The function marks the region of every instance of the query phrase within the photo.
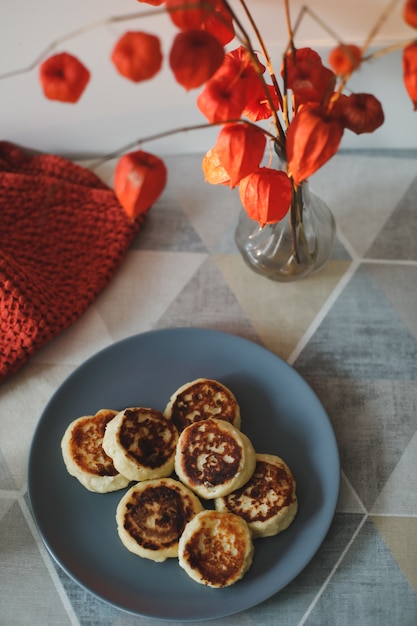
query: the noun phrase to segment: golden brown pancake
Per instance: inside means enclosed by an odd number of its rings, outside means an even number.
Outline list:
[[[175,451],[178,438],[178,432],[172,421],[164,417],[162,413],[152,408],[132,407],[119,412],[108,425],[103,440],[103,447],[106,452],[113,460],[114,465],[118,471],[132,480],[140,481],[168,476],[173,472]]]
[[[172,395],[164,411],[164,415],[172,420],[180,432],[187,426],[195,422],[203,420],[209,417],[216,417],[232,423],[235,427],[240,428],[241,418],[239,405],[233,393],[224,385],[218,381],[205,378],[200,378],[183,385]]]
[[[117,508],[116,515],[119,536],[126,548],[132,552],[142,557],[159,562],[178,555],[178,545],[179,539],[187,523],[199,512],[203,509],[201,502],[194,494],[178,481],[171,478],[161,478],[138,483],[129,489],[120,502]]]
[[[239,515],[247,522],[254,538],[272,536],[284,531],[292,522],[297,512],[296,484],[293,475],[284,461],[278,456],[266,454],[256,454],[256,467],[253,475],[247,484],[225,497],[219,498],[215,501],[216,509],[223,512],[227,511]]]
[[[209,418],[205,420],[193,423],[185,428],[180,435],[177,446],[175,458],[175,471],[179,479],[200,497],[207,499],[211,499],[227,495],[247,482],[252,475],[255,468],[256,460],[255,450],[247,436],[229,422],[215,418]]]
[[[211,510],[205,510],[196,515],[187,525],[179,541],[179,549],[178,556],[180,565],[190,577],[198,583],[217,588],[227,587],[235,583],[243,577],[252,564],[254,549],[251,533],[245,521],[240,517],[230,513],[222,513]]]
[[[82,485],[91,491],[103,493],[117,490],[126,487],[130,480],[119,473],[115,467],[111,458],[107,455],[102,446],[103,438],[107,424],[116,416],[118,411],[103,409],[94,414],[77,418],[70,423],[65,432],[61,442],[61,446],[64,462],[69,473],[80,481]]]

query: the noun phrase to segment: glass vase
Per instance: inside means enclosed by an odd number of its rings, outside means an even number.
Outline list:
[[[333,250],[336,228],[334,217],[327,205],[310,190],[308,180],[294,190],[290,209],[285,218],[278,222],[261,227],[257,222],[249,218],[246,211],[242,209],[235,233],[235,242],[244,260],[252,270],[272,280],[286,282],[302,279],[323,268],[331,256]]]

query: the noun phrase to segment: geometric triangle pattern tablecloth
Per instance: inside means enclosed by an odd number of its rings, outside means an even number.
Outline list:
[[[213,622],[222,626],[327,626],[358,624],[362,626],[417,626],[417,161],[406,154],[344,154],[338,155],[313,178],[312,187],[332,208],[339,228],[333,258],[322,272],[302,282],[284,285],[264,280],[245,267],[234,245],[233,234],[240,206],[235,192],[206,185],[200,172],[200,156],[190,155],[168,158],[169,180],[166,191],[150,213],[111,283],[75,324],[39,351],[28,364],[0,387],[0,624],[67,624],[87,626],[149,626],[154,621],[125,614],[96,599],[68,578],[49,558],[34,528],[27,500],[25,472],[30,441],[40,412],[57,386],[86,358],[113,342],[138,332],[167,327],[190,326],[220,329],[257,341],[287,361],[312,385],[330,417],[340,449],[342,471],[341,490],[335,518],[320,550],[299,576],[277,595],[245,613]]]

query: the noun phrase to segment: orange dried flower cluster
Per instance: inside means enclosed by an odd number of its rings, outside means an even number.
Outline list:
[[[281,220],[290,209],[296,188],[327,162],[337,152],[345,130],[358,134],[374,132],[385,121],[381,104],[373,94],[346,92],[345,87],[350,77],[365,62],[364,49],[350,42],[338,42],[329,55],[327,68],[317,52],[310,48],[297,48],[291,36],[279,73],[276,77],[261,37],[255,28],[261,53],[256,53],[245,28],[227,0],[136,0],[141,3],[160,8],[178,30],[170,46],[169,65],[177,82],[187,90],[203,87],[196,100],[197,107],[210,125],[220,125],[217,141],[207,152],[201,164],[207,183],[238,187],[241,200],[249,216],[263,225]],[[149,209],[162,192],[166,183],[167,173],[162,160],[141,150],[121,156],[115,171],[114,187],[121,204],[132,219]],[[151,79],[161,70],[163,58],[159,37],[142,31],[128,31],[117,42],[110,56],[118,72],[125,78],[137,82]],[[40,79],[46,98],[75,103],[81,96],[90,78],[88,70],[73,56],[62,53],[49,58],[40,66]],[[403,47],[403,85],[417,110],[417,40]],[[262,164],[268,138],[286,163],[285,172]],[[403,20],[413,28],[417,28],[417,0],[405,0],[403,7]],[[270,119],[272,131],[259,123]],[[254,25],[247,3],[241,2]],[[237,45],[231,49],[229,44],[236,40]]]

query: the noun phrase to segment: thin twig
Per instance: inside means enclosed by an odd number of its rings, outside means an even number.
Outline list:
[[[135,140],[104,156],[90,164],[89,168],[94,169],[106,162],[115,158],[137,146],[146,143],[157,140],[177,134],[197,130],[207,129],[212,127],[235,123],[240,123],[245,125],[252,126],[274,141],[276,141],[275,135],[248,120],[239,118],[223,121],[207,123],[197,124],[184,127],[178,127],[174,129],[171,129],[140,138]]]
[[[0,75],[0,80],[32,71],[40,63],[61,44],[93,30],[112,24],[152,15],[160,14],[166,11],[164,9],[156,9],[138,13],[137,12],[123,15],[113,16],[92,22],[67,33],[55,39],[27,66],[19,69],[10,71]]]
[[[362,59],[362,61],[371,61],[375,59],[380,58],[388,54],[395,52],[395,51],[403,49],[409,45],[416,42],[416,38],[414,38],[409,40],[392,44],[380,49],[373,52],[368,55],[365,55]]]
[[[97,20],[73,30],[55,39],[27,66],[1,74],[0,75],[0,80],[8,78],[31,71],[61,44],[93,30],[114,24],[132,20],[144,18],[173,12],[186,9],[197,8],[203,8],[215,12],[211,4],[203,4],[195,0],[195,2],[189,2],[185,1],[184,4],[170,8],[166,7],[158,8],[137,12],[112,16]],[[222,20],[221,16],[217,15],[218,19]]]
[[[241,32],[241,36],[240,40],[246,48],[250,57],[252,63],[257,73],[273,116],[274,122],[278,137],[276,139],[281,145],[283,149],[285,145],[285,134],[280,121],[271,96],[264,78],[262,72],[261,68],[253,47],[249,34],[236,13],[231,6],[228,0],[224,0],[224,4],[230,13],[235,24]],[[244,9],[249,20],[256,33],[257,29],[254,21],[243,0],[239,0]]]
[[[292,236],[292,255],[296,263],[299,264],[300,260],[297,243],[297,227],[299,216],[298,204],[299,200],[299,196],[298,187],[293,186],[293,190],[291,202],[290,213],[290,224]]]
[[[300,26],[302,21],[307,13],[326,33],[330,35],[335,42],[341,43],[341,39],[333,29],[312,10],[306,5],[303,5],[300,10],[297,18],[293,28],[293,36],[294,38]],[[291,44],[291,39],[286,49],[288,50]]]
[[[293,50],[294,47],[294,31],[292,25],[291,17],[290,12],[290,5],[289,0],[284,0],[284,7],[286,23],[287,30],[288,34],[289,44]]]
[[[282,107],[282,95],[281,90],[278,83],[268,50],[265,44],[264,40],[254,19],[245,1],[246,0],[240,0],[241,4],[258,40],[260,44],[265,60],[267,64],[269,73],[281,105]]]
[[[385,9],[384,9],[371,30],[362,46],[362,54],[364,54],[371,44],[375,37],[378,33],[392,12],[395,7],[399,2],[399,0],[391,0]]]

